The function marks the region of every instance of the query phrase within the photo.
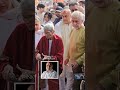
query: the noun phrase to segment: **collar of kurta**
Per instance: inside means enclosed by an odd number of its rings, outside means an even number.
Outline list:
[[[55,71],[53,69],[46,72],[50,72],[48,73]]]

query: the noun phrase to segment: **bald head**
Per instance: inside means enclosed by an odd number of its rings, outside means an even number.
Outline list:
[[[69,24],[71,20],[71,13],[70,9],[64,9],[61,14],[62,16],[63,21],[65,24]]]

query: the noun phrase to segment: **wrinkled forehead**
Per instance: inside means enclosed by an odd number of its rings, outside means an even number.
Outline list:
[[[83,21],[78,18],[72,18],[72,22],[80,22]]]
[[[64,11],[60,14],[62,14],[62,16],[71,16],[71,11]]]

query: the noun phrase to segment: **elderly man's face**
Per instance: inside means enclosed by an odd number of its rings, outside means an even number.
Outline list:
[[[70,13],[63,13],[62,16],[63,21],[65,24],[69,24],[71,19],[71,17]]]
[[[52,39],[53,37],[53,35],[54,31],[52,30],[53,31],[48,30],[44,30],[45,35],[47,39]]]
[[[91,0],[93,3],[94,4],[98,7],[101,8],[107,7],[113,0]]]
[[[10,8],[11,4],[10,0],[0,0],[0,13],[4,13]]]
[[[53,69],[53,65],[51,63],[47,62],[46,65],[46,71],[49,71]]]
[[[78,18],[72,17],[72,25],[75,29],[79,29],[81,26],[83,22],[84,21],[82,21]]]

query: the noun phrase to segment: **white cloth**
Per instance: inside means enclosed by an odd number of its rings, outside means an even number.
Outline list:
[[[69,24],[64,24],[63,20],[62,20],[56,24],[55,27],[55,34],[56,34],[61,37],[63,42],[64,48],[63,60],[65,60],[67,58],[68,52],[70,41],[69,42],[71,31],[72,33],[72,24],[71,23]],[[63,74],[68,78],[67,80],[66,88],[65,86],[65,77],[60,77],[59,80],[59,85],[60,85],[59,89],[61,90],[65,90],[65,87],[66,89],[67,90],[72,90],[69,88],[73,87],[71,86],[73,82],[73,77],[69,77],[72,75],[68,75],[74,72],[72,72],[72,68],[69,67],[71,66],[68,66],[66,67],[63,62]]]
[[[43,35],[44,37],[44,30],[43,29],[36,31],[35,32],[35,50],[39,42],[42,37]]]
[[[41,75],[41,79],[57,79],[57,72],[53,70],[49,71],[44,71]]]
[[[39,17],[41,24],[42,25],[44,21],[44,16],[45,12],[41,13],[40,14],[37,10],[37,16]]]
[[[54,26],[53,22],[51,20],[47,22],[43,22],[42,26],[43,24],[43,27],[47,24],[49,23],[53,25]]]
[[[49,40],[49,57],[50,55],[52,43],[52,40]]]
[[[69,43],[70,35],[72,30],[72,26],[70,22],[70,24],[64,24],[64,22],[62,20],[56,24],[55,27],[55,34],[56,34],[61,37],[63,42],[64,48],[63,60],[65,60],[67,57],[69,47]]]

